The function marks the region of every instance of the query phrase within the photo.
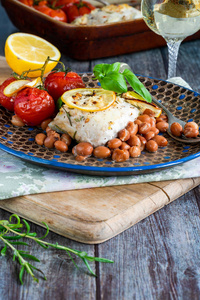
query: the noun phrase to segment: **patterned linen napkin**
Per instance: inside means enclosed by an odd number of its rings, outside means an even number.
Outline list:
[[[103,176],[91,176],[56,170],[38,166],[22,160],[1,150],[0,151],[0,200],[2,200],[18,196],[39,193],[58,191],[99,187],[147,182],[169,180],[196,177],[200,177],[200,157],[176,166],[174,167],[148,174],[143,174],[139,175],[102,177]],[[173,78],[173,82],[183,86],[187,86],[185,82],[179,78]]]

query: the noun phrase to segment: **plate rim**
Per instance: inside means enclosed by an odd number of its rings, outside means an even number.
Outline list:
[[[88,172],[92,171],[100,173],[101,172],[112,173],[114,172],[119,173],[123,173],[128,172],[129,174],[126,175],[130,175],[130,171],[134,173],[140,171],[147,171],[149,170],[154,171],[172,167],[177,165],[191,160],[196,158],[200,156],[200,152],[184,157],[184,158],[173,161],[160,164],[151,165],[143,166],[121,167],[102,167],[88,166],[84,166],[76,164],[75,165],[71,164],[67,164],[62,162],[58,162],[55,160],[48,160],[40,158],[26,154],[21,151],[18,151],[10,148],[0,143],[0,149],[21,159],[23,159],[31,163],[32,162],[39,164],[43,166],[50,166],[64,170],[88,171]]]

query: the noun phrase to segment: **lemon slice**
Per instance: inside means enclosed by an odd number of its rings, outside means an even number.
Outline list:
[[[48,42],[46,40],[34,35],[23,33],[14,33],[9,36],[6,41],[5,46],[5,57],[8,64],[13,71],[20,75],[25,71],[30,69],[32,70],[37,69],[42,67],[44,63],[48,56],[54,60],[59,60],[61,55],[59,51],[55,46]],[[51,71],[58,63],[50,61],[46,66],[45,73]],[[28,77],[37,77],[41,75],[41,70],[28,73]]]
[[[32,81],[28,80],[17,80],[12,82],[7,86],[6,87],[3,92],[5,96],[10,97],[14,94],[27,87],[36,87],[42,85],[42,82],[40,77],[39,77]]]
[[[70,108],[76,108],[80,110],[93,112],[97,111],[101,111],[106,109],[110,107],[115,101],[116,100],[116,96],[115,92],[106,90],[99,88],[95,89],[91,88],[77,88],[79,89],[74,89],[67,91],[61,96],[61,100]]]
[[[149,109],[153,111],[155,114],[156,119],[158,117],[159,117],[162,112],[162,110],[153,103],[149,103],[145,101],[142,97],[133,91],[128,91],[122,95],[125,100],[131,104],[139,108],[140,112],[142,113],[146,110],[144,109]]]

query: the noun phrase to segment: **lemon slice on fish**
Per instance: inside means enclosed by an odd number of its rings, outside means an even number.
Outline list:
[[[10,97],[14,94],[27,87],[36,87],[42,85],[42,82],[40,77],[39,77],[34,80],[30,81],[31,80],[17,80],[12,82],[7,86],[6,87],[3,92],[5,96]]]
[[[156,119],[158,117],[159,117],[162,112],[162,110],[153,103],[146,102],[144,98],[143,98],[135,92],[133,91],[129,91],[125,93],[122,96],[126,101],[135,106],[139,109],[142,114],[145,110],[145,109],[149,109],[153,111],[155,114]]]
[[[114,103],[116,99],[116,95],[115,92],[106,90],[99,88],[77,88],[79,89],[74,89],[67,91],[61,96],[61,100],[70,108],[75,108],[80,110],[93,112],[100,111],[104,110],[108,108]]]

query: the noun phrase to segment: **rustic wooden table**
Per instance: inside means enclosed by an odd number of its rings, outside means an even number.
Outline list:
[[[61,244],[87,252],[92,255],[114,259],[114,264],[91,264],[97,275],[97,278],[88,275],[87,271],[77,258],[76,263],[81,267],[77,270],[64,253],[56,250],[43,251],[41,247],[32,244],[31,252],[41,260],[42,269],[47,276],[47,281],[40,280],[39,284],[35,284],[29,276],[25,276],[25,285],[21,286],[18,279],[18,270],[12,260],[11,256],[5,257],[0,256],[0,296],[0,300],[27,299],[57,299],[107,299],[112,300],[123,299],[127,300],[132,299],[200,299],[200,262],[199,257],[200,241],[199,237],[200,231],[200,220],[199,216],[200,202],[200,186],[175,201],[114,238],[100,245],[89,245],[78,243],[50,232],[48,236],[47,241]],[[164,48],[99,60],[83,62],[78,62],[62,55],[62,61],[76,72],[91,71],[94,65],[101,62],[110,63],[117,61],[121,61],[129,63],[136,74],[143,74],[162,79],[166,78],[167,68],[167,49]],[[177,74],[187,81],[193,89],[200,92],[200,40],[181,44],[177,68]],[[17,30],[10,22],[2,7],[0,7],[0,55],[4,55],[4,44],[7,36]],[[31,224],[31,229],[40,235],[45,231],[35,224]],[[0,219],[7,219],[11,214],[0,209]]]

